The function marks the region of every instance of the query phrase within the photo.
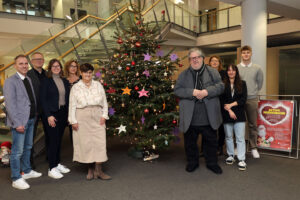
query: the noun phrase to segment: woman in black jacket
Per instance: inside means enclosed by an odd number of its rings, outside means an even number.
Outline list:
[[[239,161],[238,166],[240,170],[246,170],[245,155],[246,148],[245,145],[245,123],[246,119],[244,106],[246,102],[247,98],[247,89],[245,81],[242,81],[240,78],[238,69],[236,65],[229,65],[226,69],[226,75],[224,79],[225,88],[223,93],[220,98],[221,102],[224,127],[226,137],[226,141],[227,151],[229,157],[225,160],[227,164],[233,164],[234,160],[234,154],[233,131],[235,135],[237,147],[237,157]]]
[[[49,164],[48,176],[55,179],[59,179],[63,177],[62,173],[68,173],[70,170],[66,167],[60,163],[60,155],[61,143],[64,131],[67,125],[68,111],[69,94],[70,90],[69,87],[69,83],[63,76],[62,66],[59,60],[55,59],[51,59],[48,66],[47,77],[41,84],[40,94],[40,98],[42,109],[43,118],[44,118],[46,126],[47,155]]]

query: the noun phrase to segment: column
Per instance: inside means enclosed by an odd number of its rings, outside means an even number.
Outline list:
[[[264,82],[263,87],[260,94],[266,94],[266,68],[267,46],[267,0],[243,0],[241,5],[242,9],[242,46],[247,45],[251,46],[253,51],[252,62],[257,64],[261,66],[264,74]]]

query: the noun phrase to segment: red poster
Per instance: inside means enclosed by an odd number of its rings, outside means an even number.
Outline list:
[[[258,131],[258,147],[267,149],[271,149],[291,152],[292,133],[293,129],[294,103],[293,101],[283,100],[260,100],[258,104],[258,117],[257,121]]]

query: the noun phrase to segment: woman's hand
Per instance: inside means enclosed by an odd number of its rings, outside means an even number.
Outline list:
[[[79,127],[78,123],[74,124],[72,124],[72,129],[75,131],[77,131]]]
[[[231,118],[235,120],[237,119],[237,118],[235,114],[232,110],[227,111],[229,112],[230,118]]]
[[[56,128],[56,120],[54,116],[49,116],[48,118],[48,122],[49,126],[54,128],[55,126]]]
[[[100,125],[104,125],[106,121],[106,119],[102,117],[100,119]]]

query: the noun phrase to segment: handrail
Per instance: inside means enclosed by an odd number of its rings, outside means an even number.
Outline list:
[[[30,55],[30,54],[48,43],[66,32],[67,31],[74,27],[83,21],[90,17],[93,18],[103,21],[108,21],[112,18],[116,16],[118,16],[118,12],[120,13],[121,12],[124,10],[128,10],[127,9],[128,4],[125,4],[120,10],[112,15],[106,19],[105,19],[98,17],[90,15],[87,15],[66,28],[55,35],[49,38],[45,41],[35,47],[24,54],[26,56]],[[1,68],[0,67],[0,72],[1,72],[9,67],[15,63],[13,60],[12,62]]]

